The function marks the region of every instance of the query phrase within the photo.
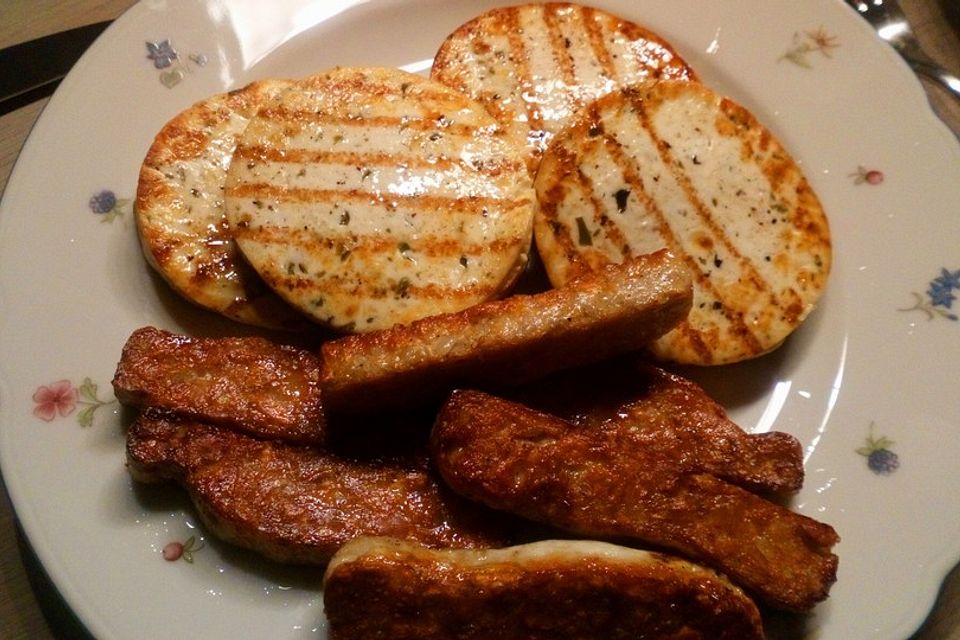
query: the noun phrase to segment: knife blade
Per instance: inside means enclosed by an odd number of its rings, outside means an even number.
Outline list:
[[[103,21],[56,33],[0,49],[0,116],[50,95],[84,52],[112,21]]]

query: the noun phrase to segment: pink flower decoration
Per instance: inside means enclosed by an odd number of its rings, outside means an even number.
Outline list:
[[[65,417],[71,414],[76,408],[79,397],[78,391],[69,380],[61,380],[48,385],[41,385],[34,393],[32,398],[35,403],[32,415],[50,423],[56,416]]]
[[[854,184],[862,184],[866,183],[872,185],[879,185],[883,183],[885,178],[884,173],[877,169],[868,169],[861,165],[858,170],[850,175],[854,180]]]
[[[188,563],[193,563],[193,553],[203,548],[205,544],[201,541],[198,543],[196,536],[190,536],[185,542],[173,541],[165,545],[162,550],[162,556],[164,560],[172,562],[181,559]]]
[[[166,544],[162,550],[162,555],[164,560],[171,561],[177,560],[183,556],[184,550],[184,545],[177,541]]]

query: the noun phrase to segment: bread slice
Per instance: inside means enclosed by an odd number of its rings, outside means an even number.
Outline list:
[[[680,322],[688,314],[691,297],[691,280],[685,266],[664,250],[590,273],[562,287],[537,294],[519,295],[474,306],[461,312],[434,316],[383,331],[342,337],[322,344],[324,402],[328,411],[359,412],[411,406],[441,398],[451,389],[463,384],[498,388],[520,384],[552,372],[599,361],[626,352],[640,350]]]
[[[400,70],[377,68],[338,68],[304,80],[252,119],[240,139],[229,170],[226,193],[228,218],[241,251],[265,281],[288,302],[317,321],[344,332],[367,332],[431,315],[459,310],[505,293],[525,267],[531,242],[535,197],[518,148],[481,105],[440,84]]]
[[[590,540],[546,540],[499,549],[479,550],[430,549],[398,539],[361,537],[343,546],[329,563],[324,579],[324,604],[331,640],[366,640],[374,638],[433,640],[552,640],[559,638],[602,640],[633,638],[660,640],[695,638],[718,640],[761,640],[764,636],[758,607],[737,587],[713,571],[666,555]]]
[[[145,157],[140,171],[135,208],[135,218],[145,258],[174,290],[196,304],[243,323],[270,328],[300,328],[309,324],[270,290],[238,254],[224,211],[224,184],[237,140],[249,121],[261,107],[292,86],[291,81],[267,80],[253,83],[231,92],[211,96],[194,104],[170,120],[157,134]]]
[[[655,81],[666,78],[695,79],[697,75],[665,39],[645,27],[602,10],[571,3],[526,4],[492,9],[460,26],[445,39],[436,55],[431,71],[432,78],[457,89],[483,103],[498,120],[526,142],[532,170],[550,140],[583,105],[619,86]]]
[[[621,89],[594,102],[555,139],[544,156],[535,183],[540,207],[535,224],[536,243],[550,279],[557,286],[599,266],[666,247],[680,257],[695,274],[693,307],[686,321],[651,345],[655,355],[665,360],[696,364],[721,364],[752,358],[776,348],[806,318],[825,289],[831,266],[831,238],[826,214],[801,169],[779,141],[748,110],[698,83],[663,81],[654,85]]]

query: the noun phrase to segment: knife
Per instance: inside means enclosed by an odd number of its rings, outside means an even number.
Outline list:
[[[84,52],[112,21],[103,21],[60,32],[11,46],[0,50],[0,116],[50,95]]]

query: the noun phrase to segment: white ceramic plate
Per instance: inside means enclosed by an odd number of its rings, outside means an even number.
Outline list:
[[[336,65],[377,64],[425,71],[443,36],[490,4],[479,0],[275,1],[142,2],[120,18],[87,53],[52,98],[22,153],[3,199],[0,220],[0,457],[4,480],[32,546],[69,604],[97,638],[325,638],[318,571],[278,568],[205,537],[182,493],[174,488],[144,490],[133,486],[123,466],[123,427],[130,417],[115,404],[109,383],[122,345],[132,330],[147,323],[189,333],[226,333],[237,329],[181,302],[151,275],[140,254],[131,212],[139,164],[155,132],[175,113],[202,97],[266,77],[298,77]],[[946,573],[960,557],[960,425],[957,383],[960,378],[960,215],[960,146],[932,113],[908,68],[843,4],[829,0],[608,0],[596,4],[645,24],[670,39],[706,82],[752,109],[800,160],[830,215],[835,241],[835,269],[822,306],[782,349],[756,362],[711,371],[697,376],[747,430],[779,429],[795,434],[806,448],[807,481],[793,508],[834,525],[841,534],[839,579],[829,600],[805,618],[774,618],[771,638],[905,638],[922,622]],[[200,547],[176,563],[162,560],[161,548],[194,537]],[[878,452],[869,467],[869,438]]]

